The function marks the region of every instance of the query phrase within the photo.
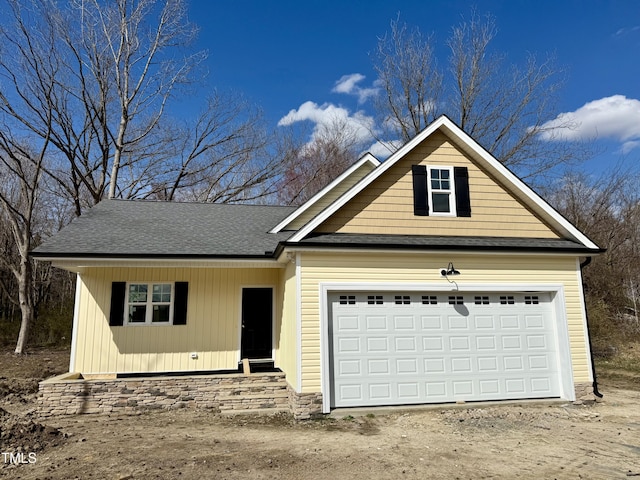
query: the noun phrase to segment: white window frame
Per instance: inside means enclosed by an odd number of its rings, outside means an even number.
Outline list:
[[[129,326],[162,326],[173,325],[173,321],[175,294],[175,283],[164,281],[134,281],[126,283],[124,317],[124,325]],[[171,289],[169,302],[153,302],[153,285],[170,285]],[[147,285],[147,298],[146,302],[131,302],[129,295],[131,285]],[[129,317],[130,305],[146,305],[145,322],[130,322]],[[169,305],[169,322],[153,322],[153,305]]]
[[[438,216],[457,217],[456,204],[454,170],[453,166],[427,166],[427,186],[429,211],[429,215]],[[448,171],[449,175],[450,189],[433,189],[431,182],[431,173],[433,170]],[[436,212],[434,208],[433,195],[435,193],[449,193],[449,212]]]

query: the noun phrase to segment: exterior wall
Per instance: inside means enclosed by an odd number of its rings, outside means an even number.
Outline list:
[[[585,334],[580,281],[575,257],[547,256],[438,254],[393,252],[384,254],[350,253],[303,253],[301,270],[302,300],[301,336],[303,345],[302,360],[301,392],[321,392],[321,365],[320,286],[321,282],[380,283],[417,284],[424,285],[425,292],[436,286],[448,286],[447,280],[441,277],[439,271],[451,261],[462,274],[454,279],[459,286],[485,284],[516,284],[532,286],[546,284],[563,284],[565,298],[565,311],[568,328],[574,384],[592,382],[590,364]]]
[[[297,374],[298,370],[297,313],[298,302],[297,301],[297,283],[295,275],[296,271],[295,258],[292,261],[288,262],[286,267],[281,273],[282,277],[281,281],[282,289],[282,302],[283,308],[278,330],[276,333],[277,343],[275,364],[286,374],[287,381],[295,390],[298,386],[298,379]]]
[[[332,203],[360,180],[375,168],[370,162],[365,162],[340,183],[297,218],[286,227],[286,230],[297,230],[301,228],[319,213]]]
[[[79,296],[78,327],[75,333],[75,358],[73,363],[75,372],[86,374],[192,371],[225,370],[237,368],[240,357],[240,336],[241,290],[242,286],[269,286],[275,289],[275,325],[279,325],[282,308],[282,298],[279,294],[282,268],[142,268],[96,267],[86,269],[80,276],[81,282]],[[129,326],[110,327],[109,322],[111,286],[112,281],[189,281],[187,325]],[[190,358],[191,351],[199,354],[197,359]]]
[[[540,220],[450,141],[443,133],[436,132],[421,143],[380,177],[373,182],[318,227],[318,232],[389,234],[519,237],[540,238],[558,238],[558,234]],[[468,167],[472,216],[464,218],[433,216],[413,216],[413,190],[411,166],[416,164]]]

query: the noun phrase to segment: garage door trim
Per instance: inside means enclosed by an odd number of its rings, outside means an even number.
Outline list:
[[[551,306],[555,315],[554,324],[556,336],[558,357],[560,368],[560,382],[561,398],[570,401],[575,400],[575,396],[570,353],[569,336],[565,306],[564,288],[562,284],[480,284],[476,283],[460,285],[456,290],[447,285],[428,283],[414,284],[399,283],[357,282],[327,282],[319,284],[319,297],[321,337],[321,386],[323,397],[323,413],[329,413],[331,409],[330,405],[332,389],[330,374],[331,368],[329,327],[330,319],[329,297],[330,293],[351,291],[356,292],[366,291],[391,292],[397,291],[450,292],[544,292],[551,294]]]

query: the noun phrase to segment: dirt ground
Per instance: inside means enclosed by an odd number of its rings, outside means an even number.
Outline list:
[[[410,410],[326,419],[295,423],[286,415],[226,417],[204,410],[156,411],[133,415],[87,415],[40,419],[33,410],[37,380],[67,370],[68,353],[40,350],[22,359],[0,351],[0,454],[0,478],[33,479],[303,479],[423,479],[434,478],[469,479],[499,478],[574,479],[640,478],[640,377],[623,372],[609,371],[601,378],[602,401],[585,405],[558,404],[494,405],[480,408],[472,406]]]

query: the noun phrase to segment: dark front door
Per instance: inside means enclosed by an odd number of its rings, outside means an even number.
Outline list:
[[[241,348],[241,358],[256,359],[272,359],[272,331],[273,293],[272,288],[244,288],[242,291],[242,325]]]

